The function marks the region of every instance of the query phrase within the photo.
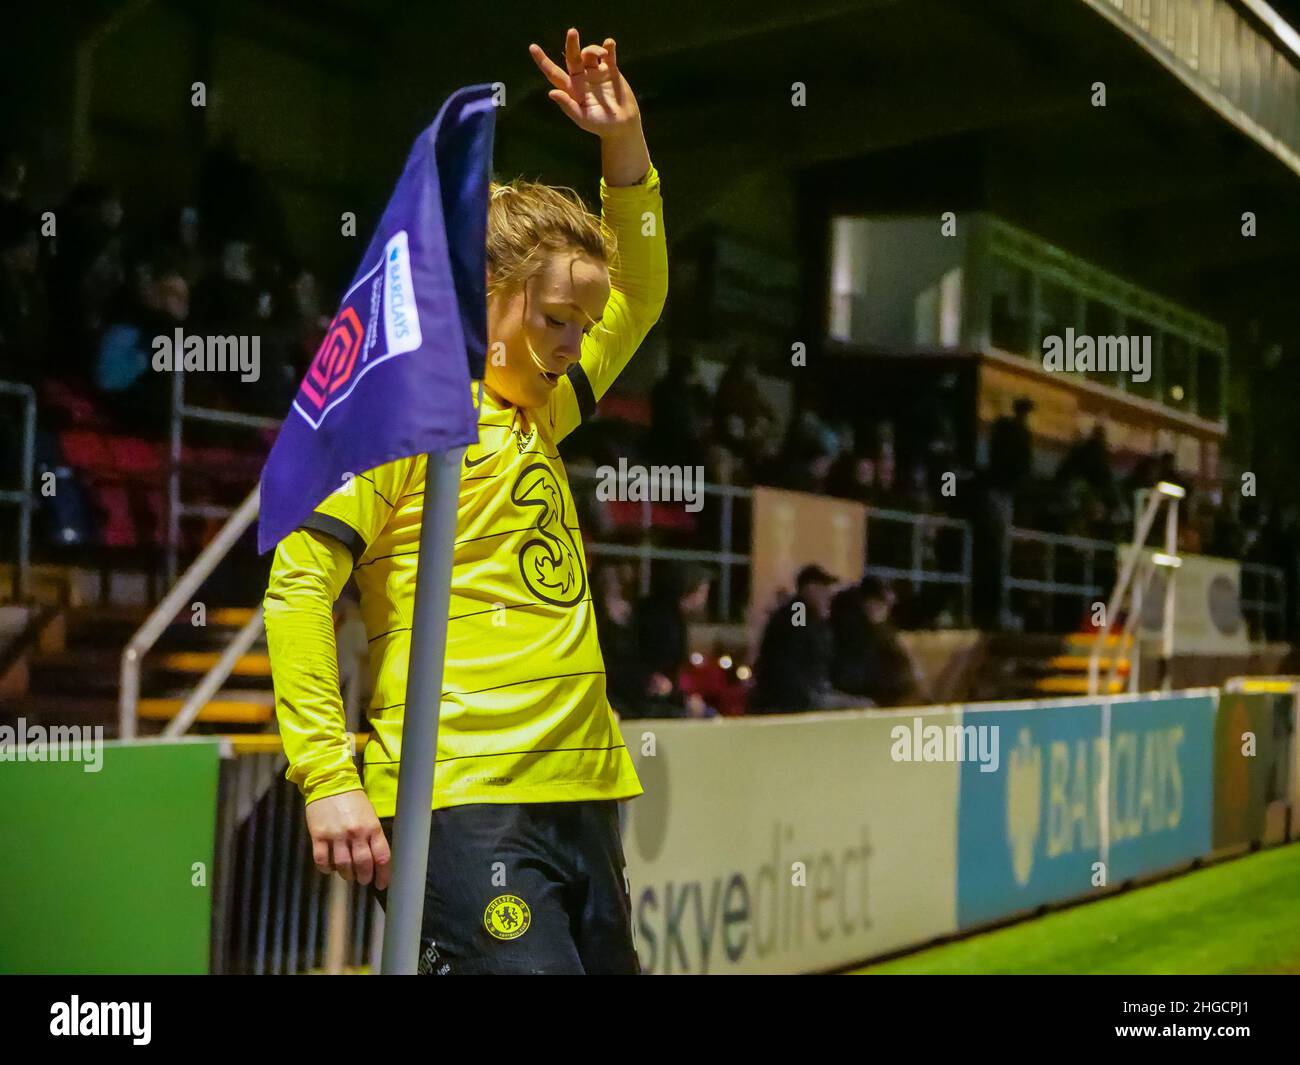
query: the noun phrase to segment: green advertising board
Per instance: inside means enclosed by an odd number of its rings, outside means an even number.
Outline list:
[[[0,865],[0,974],[192,974],[209,972],[213,863],[220,747],[216,740],[64,743],[50,742],[21,722],[0,736],[0,834],[7,855]]]

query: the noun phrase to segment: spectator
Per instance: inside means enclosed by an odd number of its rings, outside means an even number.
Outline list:
[[[1115,531],[1110,527],[1116,518],[1119,500],[1107,445],[1106,430],[1099,422],[1085,438],[1076,442],[1062,459],[1055,477],[1062,494],[1063,508],[1062,523],[1063,531],[1069,534],[1109,538]]]
[[[591,583],[594,610],[601,649],[607,673],[607,691],[612,705],[621,716],[629,717],[636,716],[645,696],[645,677],[638,657],[633,605],[626,594],[624,576],[618,564],[601,564],[591,571]]]
[[[1109,457],[1105,427],[1098,422],[1092,429],[1088,436],[1077,442],[1066,454],[1057,470],[1056,480],[1065,486],[1075,481],[1082,482],[1104,501],[1112,501],[1114,494],[1114,478]]]
[[[890,617],[897,598],[892,589],[877,577],[866,576],[859,583],[840,592],[831,603],[831,623],[833,634],[832,680],[837,688],[852,695],[860,696],[878,706],[896,706],[918,701],[921,694],[915,665],[901,642]]]
[[[806,566],[797,575],[795,595],[781,603],[773,612],[765,627],[755,668],[755,685],[750,701],[751,713],[788,713],[862,706],[862,700],[834,689],[831,680],[833,637],[829,621],[831,593],[837,579],[815,564]]]
[[[826,481],[836,458],[836,453],[816,440],[795,441],[785,452],[780,463],[781,474],[779,486],[790,490],[823,495],[826,491]]]
[[[39,268],[39,230],[35,217],[19,207],[0,203],[0,380],[35,382],[45,353],[48,324],[46,294]]]
[[[727,366],[719,381],[714,400],[713,430],[716,441],[729,449],[751,470],[755,469],[760,441],[766,436],[775,432],[777,427],[775,415],[760,392],[757,371],[748,352],[741,348]]]
[[[171,405],[172,374],[155,371],[152,364],[155,337],[172,335],[176,327],[185,321],[189,312],[189,288],[178,267],[166,258],[161,257],[141,270],[136,298],[103,332],[95,361],[94,380],[108,407],[124,427],[147,433],[158,433],[166,425]]]
[[[73,188],[61,210],[57,251],[54,261],[54,290],[69,295],[72,305],[67,319],[67,342],[83,355],[94,346],[88,343],[103,327],[121,298],[126,279],[121,229],[124,214],[119,194],[106,186],[83,184]]]
[[[1033,444],[1028,419],[1034,405],[1031,400],[1022,396],[1014,400],[1012,416],[1003,415],[994,422],[990,432],[986,479],[991,490],[1008,495],[1012,501],[1018,498],[1029,485],[1033,474]]]
[[[862,434],[853,433],[851,445],[846,448],[833,460],[826,478],[825,487],[828,494],[862,503],[874,502],[876,495],[876,461],[862,441]]]
[[[711,581],[708,571],[694,563],[670,563],[656,569],[651,594],[638,603],[635,622],[638,668],[635,672],[644,678],[644,693],[657,716],[708,716],[708,711],[701,699],[691,699],[683,695],[680,685],[680,672],[687,665],[689,652],[688,621],[702,614],[708,603]]]

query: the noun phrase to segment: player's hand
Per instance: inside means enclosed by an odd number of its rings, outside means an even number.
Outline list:
[[[391,855],[389,845],[372,805],[364,791],[359,789],[316,800],[306,805],[306,823],[312,842],[313,857],[317,868],[326,875],[333,871],[338,872],[345,881],[368,885],[373,880],[377,889],[386,889],[389,882]]]
[[[529,44],[530,54],[542,73],[554,87],[548,95],[574,123],[584,130],[604,138],[637,129],[640,124],[640,112],[635,96],[618,67],[615,40],[607,37],[601,45],[580,46],[578,30],[571,28],[567,31],[564,49],[565,70],[553,62],[538,44]]]

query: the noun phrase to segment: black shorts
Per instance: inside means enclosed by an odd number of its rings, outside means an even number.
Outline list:
[[[418,970],[422,974],[639,974],[632,932],[629,890],[619,833],[617,803],[611,800],[524,804],[476,804],[433,810]],[[382,818],[381,824],[391,843],[393,818]],[[382,907],[386,905],[386,891],[372,890]]]

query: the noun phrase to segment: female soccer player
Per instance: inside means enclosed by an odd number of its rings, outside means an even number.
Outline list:
[[[530,54],[553,88],[548,95],[576,125],[600,138],[602,218],[592,216],[573,193],[522,181],[492,188],[488,216],[488,351],[477,444],[466,453],[460,490],[420,961],[421,973],[637,972],[616,802],[642,792],[609,704],[577,514],[557,444],[586,418],[659,317],[668,285],[659,177],[651,164],[635,98],[618,65],[615,40],[581,48],[577,30],[567,31],[563,69],[534,44]],[[390,856],[386,833],[395,809],[425,469],[424,455],[376,467],[333,495],[277,548],[265,602],[266,627],[288,775],[302,789],[317,868],[386,891]],[[330,610],[350,576],[355,577],[368,636],[373,692],[362,784],[348,749]]]

